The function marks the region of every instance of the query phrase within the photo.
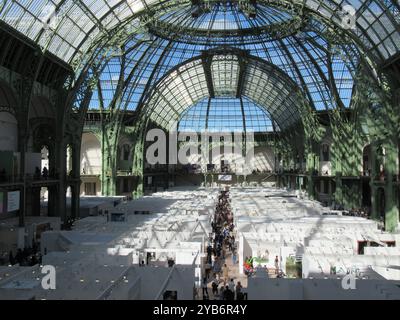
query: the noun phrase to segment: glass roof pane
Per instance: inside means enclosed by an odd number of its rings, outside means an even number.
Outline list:
[[[135,14],[146,14],[151,7],[162,21],[180,21],[181,26],[207,30],[242,30],[252,29],[284,22],[290,20],[290,14],[283,9],[260,3],[257,7],[255,18],[250,19],[246,12],[237,1],[218,2],[194,19],[191,13],[191,1],[181,1],[179,5],[171,7],[169,2],[162,0],[59,0],[28,0],[24,1],[6,1],[0,10],[0,19],[68,63],[88,48],[96,35],[104,37],[104,41],[109,41],[108,34],[114,26],[120,27],[129,19],[133,19]],[[398,44],[400,17],[398,6],[388,0],[346,0],[342,1],[322,0],[306,0],[306,7],[319,13],[324,19],[328,19],[341,25],[344,13],[343,9],[346,4],[352,6],[356,12],[356,24],[355,29],[348,30],[364,44],[366,50],[382,63],[399,52]],[[256,43],[259,36],[255,34],[250,37]],[[222,44],[227,41],[223,36],[219,38]],[[241,43],[240,36],[236,42]],[[390,35],[393,41],[387,40]]]
[[[271,119],[265,111],[250,100],[246,98],[241,99],[228,97],[218,97],[212,99],[206,98],[201,100],[183,113],[179,121],[178,131],[193,131],[200,132],[205,130],[222,132],[227,131],[238,131],[243,132],[247,131],[260,132],[272,132],[274,131]]]

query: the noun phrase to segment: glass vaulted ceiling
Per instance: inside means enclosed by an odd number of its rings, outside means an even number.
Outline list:
[[[178,131],[197,132],[201,132],[206,130],[210,132],[246,132],[250,131],[263,133],[275,131],[279,129],[271,119],[270,115],[261,107],[256,104],[251,100],[245,97],[240,98],[222,97],[216,98],[205,98],[201,100],[182,114],[178,127]]]
[[[147,116],[163,127],[168,129],[174,127],[184,113],[192,106],[206,97],[246,97],[264,109],[278,125],[280,129],[287,128],[300,120],[300,108],[302,108],[302,101],[296,84],[285,74],[272,65],[250,56],[245,59],[238,53],[223,54],[217,52],[205,58],[203,57],[196,58],[191,61],[180,66],[161,79],[154,88],[145,104]],[[238,78],[242,78],[241,85]]]
[[[276,66],[295,82],[313,109],[321,110],[350,106],[353,84],[360,57],[368,53],[378,65],[398,53],[400,46],[399,24],[400,20],[398,1],[390,0],[264,0],[257,0],[257,15],[249,19],[249,13],[238,5],[238,1],[208,1],[212,6],[197,16],[192,14],[193,7],[191,1],[179,0],[160,1],[154,0],[47,0],[11,0],[0,3],[0,19],[36,42],[41,46],[67,62],[71,63],[91,48],[108,43],[115,44],[112,40],[117,30],[130,25],[129,34],[119,33],[119,44],[125,49],[124,66],[120,57],[111,58],[99,77],[98,87],[94,94],[90,108],[108,108],[115,94],[121,94],[120,104],[114,107],[124,110],[135,110],[149,99],[148,95],[152,88],[176,66],[211,49],[222,47],[235,47]],[[326,40],[326,18],[340,26],[343,21],[343,9],[344,5],[351,5],[356,11],[356,28],[348,30],[356,43],[341,41],[335,45]],[[211,66],[214,73],[213,84],[216,89],[215,95],[232,95],[238,78],[237,67],[234,60]],[[205,70],[199,66],[198,73],[190,82],[199,81],[192,89],[206,95],[204,83]],[[280,125],[291,124],[290,112],[297,117],[295,108],[279,115]],[[165,28],[161,36],[154,35],[152,28],[161,21],[176,27]],[[131,79],[120,93],[116,92],[120,73]],[[162,117],[163,108],[158,107],[154,117],[162,124],[171,119]],[[182,35],[189,35],[193,41],[187,41],[188,37],[177,37],[176,26]],[[282,34],[276,31],[285,23],[289,23]],[[281,4],[300,4],[289,10]],[[293,24],[293,33],[289,24],[300,19],[304,24]],[[210,37],[204,37],[201,30],[209,32]],[[252,33],[257,28],[266,31]],[[198,30],[199,34],[191,33],[192,29]],[[211,37],[216,30],[219,37]],[[197,103],[192,98],[187,103]],[[194,2],[203,3],[207,2],[199,0]]]
[[[96,43],[103,44],[111,39],[116,29],[131,25],[130,32],[134,31],[139,24],[138,15],[152,13],[149,19],[157,19],[171,11],[188,10],[192,5],[192,1],[176,0],[9,0],[0,2],[0,19],[36,42],[41,46],[67,62],[72,62],[90,49],[96,47]],[[325,21],[331,21],[337,26],[341,26],[346,12],[343,8],[347,5],[351,5],[354,9],[356,20],[355,28],[349,30],[353,37],[380,63],[395,55],[400,50],[400,32],[399,28],[400,18],[399,12],[400,8],[398,0],[257,0],[256,4],[277,7],[287,4],[304,5],[304,16],[314,15],[320,17]],[[236,13],[237,21],[228,23],[245,28],[247,21],[242,15]],[[211,29],[220,26],[220,16],[214,15],[209,18]],[[198,2],[222,3],[226,5],[230,3],[235,3],[239,1],[213,1],[196,1]],[[274,22],[270,15],[264,19],[265,24]],[[281,20],[287,18],[280,13],[276,19]],[[206,28],[199,22],[198,27]],[[250,1],[242,0],[245,4]]]
[[[341,51],[333,50],[328,50],[329,44],[320,36],[312,32],[284,39],[255,44],[238,44],[234,47],[277,67],[293,80],[301,90],[311,106],[317,110],[328,110],[336,107],[337,103],[332,95],[332,86],[334,86],[343,107],[349,107],[354,83],[353,78],[359,63],[357,53],[353,46],[344,46]],[[100,98],[105,108],[109,107],[112,100],[116,93],[117,84],[121,71],[126,78],[133,72],[133,79],[125,89],[119,106],[120,110],[136,110],[139,104],[144,102],[150,93],[149,88],[156,87],[165,90],[156,84],[175,67],[195,57],[201,56],[204,51],[214,50],[215,46],[183,43],[146,35],[140,35],[131,39],[127,46],[136,48],[125,56],[125,68],[121,70],[121,60],[118,56],[111,59],[101,75],[98,88],[95,92],[90,107],[94,109],[100,109]],[[236,96],[236,91],[239,81],[237,57],[233,56],[229,59],[222,59],[220,64],[211,63],[210,68],[214,75],[212,81],[215,91],[215,96],[224,95]],[[184,91],[184,83],[195,83],[189,90],[189,96],[185,93],[184,100],[177,105],[186,104],[178,113],[196,102],[190,89],[199,95],[199,99],[209,94],[203,65],[199,60],[195,68],[185,76],[190,78],[181,81],[180,76],[170,77],[168,81],[181,84]],[[167,118],[161,104],[152,117],[161,123],[165,123],[171,120],[170,111]],[[248,72],[249,83],[254,83],[258,78]],[[259,83],[253,88],[247,90],[263,90]],[[348,61],[346,55],[352,53],[352,60]],[[164,101],[164,106],[168,106],[168,102]],[[175,114],[175,118],[179,118],[179,114]],[[330,67],[333,72],[327,72]]]

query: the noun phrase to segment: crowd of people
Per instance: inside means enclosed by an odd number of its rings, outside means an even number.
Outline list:
[[[353,208],[347,212],[345,210],[343,213],[344,216],[351,216],[358,217],[369,218],[371,214],[370,211],[371,211],[370,208],[366,207],[367,208]]]
[[[37,264],[40,264],[42,258],[40,252],[39,245],[35,242],[34,241],[32,247],[26,247],[23,249],[18,249],[15,255],[15,257],[12,251],[9,252],[9,264],[12,265],[18,264],[21,266],[33,266]]]
[[[212,292],[215,298],[219,297],[221,301],[222,300],[244,300],[244,295],[242,290],[243,288],[241,283],[239,280],[236,284],[233,278],[230,279],[228,283],[225,280],[221,286],[219,280],[215,277],[212,282]],[[205,278],[203,281],[203,297],[209,298],[208,297],[207,279]]]
[[[211,284],[213,296],[222,300],[243,300],[242,285],[240,281],[235,282],[229,275],[229,268],[226,262],[229,253],[232,260],[232,265],[236,265],[237,261],[237,250],[235,241],[233,217],[229,199],[229,191],[221,191],[218,197],[218,201],[213,219],[211,223],[212,229],[212,233],[207,250],[207,256],[206,275],[203,279],[202,288],[203,299],[209,299],[208,284],[211,279]]]
[[[47,167],[45,166],[42,171],[41,171],[39,167],[36,167],[35,170],[34,179],[38,180],[41,179],[45,179],[45,180],[49,178],[50,177],[54,178],[56,173],[54,169],[53,169],[49,171]]]

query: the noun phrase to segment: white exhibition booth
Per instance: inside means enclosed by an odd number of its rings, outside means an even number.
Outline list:
[[[202,188],[184,191],[178,189],[162,192],[131,201],[124,201],[97,216],[92,216],[76,221],[72,231],[60,231],[57,227],[58,221],[48,220],[53,230],[42,233],[43,264],[55,266],[57,271],[57,291],[42,291],[40,284],[41,277],[40,266],[0,268],[0,296],[15,299],[163,299],[171,298],[193,299],[194,288],[199,288],[204,275],[206,250],[212,230],[211,225],[219,190]],[[386,233],[378,229],[376,222],[362,218],[337,215],[332,216],[324,214],[327,210],[320,204],[284,190],[268,188],[232,187],[230,191],[231,206],[234,214],[235,232],[239,264],[230,267],[237,280],[241,280],[250,299],[283,299],[374,298],[380,299],[400,297],[399,290],[390,280],[400,280],[400,262],[399,235]],[[339,282],[347,273],[358,277],[360,290],[345,294],[337,288]],[[278,267],[285,274],[300,266],[300,279],[275,279],[275,259],[278,255]],[[243,264],[246,257],[252,257],[256,272],[254,277],[245,278]],[[110,219],[110,211],[123,219]],[[363,255],[359,253],[362,244]]]
[[[294,261],[302,263],[302,276],[306,278],[311,275],[318,275],[322,278],[329,277],[335,268],[337,273],[346,274],[348,270],[355,270],[369,278],[382,279],[384,273],[388,279],[400,280],[399,273],[393,269],[383,271],[381,267],[400,266],[399,247],[387,247],[387,243],[399,243],[400,235],[385,233],[378,229],[377,222],[363,218],[338,215],[331,216],[323,214],[328,210],[315,201],[303,200],[294,194],[283,190],[273,189],[231,188],[232,207],[235,213],[235,222],[239,243],[239,271],[242,275],[244,271],[243,263],[246,257],[254,257],[254,266],[266,267],[275,270],[275,259],[278,255],[279,267],[286,274],[286,262],[289,257]],[[359,244],[365,241],[378,246],[364,246],[364,255],[358,255]],[[379,259],[379,255],[386,257]]]

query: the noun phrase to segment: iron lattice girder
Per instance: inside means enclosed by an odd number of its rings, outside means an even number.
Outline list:
[[[238,84],[236,92],[236,98],[240,98],[241,97],[243,93],[243,89],[245,76],[247,69],[248,62],[247,62],[245,57],[239,57],[239,71]]]
[[[121,39],[125,38],[123,37],[125,36],[121,36]],[[142,24],[145,25],[147,23],[145,22]],[[149,19],[149,21],[150,21],[150,20]],[[239,83],[240,83],[240,82],[239,81]]]
[[[161,44],[157,44],[160,45],[160,51],[161,49],[164,53],[164,51],[168,51],[163,47],[162,48]],[[174,52],[173,50],[175,50],[175,46],[170,53],[168,53],[168,55],[172,54]],[[296,66],[296,64],[297,63],[293,62],[293,66]],[[303,76],[299,75],[300,80],[303,78],[301,77]],[[152,86],[152,83],[149,87],[149,91]],[[240,84],[244,82],[239,81],[239,85]],[[288,56],[290,57],[291,55],[289,52]],[[213,50],[216,52],[218,52],[218,50]],[[150,59],[150,57],[147,59],[152,60],[153,58]],[[141,103],[139,103],[139,108],[141,105]],[[286,49],[285,45],[282,46]],[[152,81],[146,81],[149,83]],[[212,81],[209,81],[209,83],[212,83]],[[308,39],[307,37],[307,41],[309,41]],[[327,50],[323,50],[324,52]],[[148,91],[146,90],[145,90],[146,92]],[[309,54],[308,56],[310,57]],[[328,98],[330,99],[329,96]],[[161,43],[161,41],[159,42]],[[225,48],[224,50],[226,50]],[[266,48],[265,50],[267,50]],[[240,57],[241,59],[241,56]],[[147,88],[147,85],[146,86]]]
[[[165,39],[173,39],[188,43],[196,44],[197,43],[211,43],[215,38],[217,42],[240,42],[243,41],[248,43],[259,42],[263,40],[269,41],[284,38],[300,32],[305,24],[303,19],[296,16],[289,20],[273,24],[258,27],[254,27],[243,29],[235,29],[219,30],[201,29],[175,25],[164,21],[158,20],[151,22],[147,25],[149,32]],[[247,41],[243,37],[254,37]],[[227,38],[234,38],[230,41]],[[257,40],[253,39],[257,36]]]
[[[215,98],[215,92],[214,88],[212,75],[211,70],[212,57],[205,52],[202,55],[202,61],[204,72],[206,79],[209,95],[210,98]]]

